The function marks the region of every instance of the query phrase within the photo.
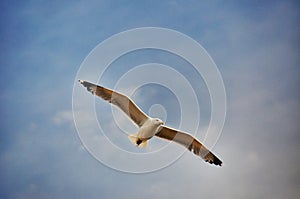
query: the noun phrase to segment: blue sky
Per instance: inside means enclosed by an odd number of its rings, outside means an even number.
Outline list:
[[[299,166],[300,149],[299,144],[299,99],[300,52],[299,45],[299,2],[292,1],[216,1],[212,3],[199,1],[42,1],[0,1],[2,11],[0,15],[1,30],[0,34],[1,46],[0,60],[1,64],[0,95],[1,112],[0,151],[0,198],[141,198],[192,198],[196,197],[209,198],[296,198],[300,195]],[[129,29],[148,26],[170,28],[181,32],[191,37],[204,46],[217,65],[222,75],[226,89],[227,99],[227,118],[222,134],[214,150],[226,164],[220,169],[204,163],[191,153],[186,153],[177,161],[169,167],[152,173],[137,175],[118,172],[107,167],[95,160],[88,152],[83,149],[72,118],[72,91],[77,71],[84,59],[93,48],[102,41],[115,34]],[[154,53],[147,54],[154,60],[171,64]],[[105,109],[107,104],[100,102],[96,104],[99,109]],[[147,108],[153,101],[157,103],[156,98],[145,102]],[[148,62],[147,57],[133,63]],[[129,59],[124,58],[124,64],[130,65]],[[186,76],[192,78],[194,74],[186,72]],[[178,122],[178,117],[173,117],[174,125]],[[122,58],[115,64],[122,64]]]

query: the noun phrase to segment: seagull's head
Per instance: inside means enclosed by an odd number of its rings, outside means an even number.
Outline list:
[[[162,120],[158,118],[154,118],[154,123],[158,125],[163,125],[164,123]]]

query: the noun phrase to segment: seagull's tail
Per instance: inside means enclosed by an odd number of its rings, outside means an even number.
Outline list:
[[[147,148],[148,142],[148,140],[142,140],[136,136],[138,135],[136,134],[131,134],[133,135],[129,135],[128,138],[131,142],[133,144],[139,147],[145,148],[146,146]]]

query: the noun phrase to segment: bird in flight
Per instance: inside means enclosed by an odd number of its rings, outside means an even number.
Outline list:
[[[78,80],[86,89],[93,94],[98,96],[121,109],[126,115],[130,117],[133,121],[139,128],[138,133],[128,136],[129,140],[135,145],[141,147],[146,147],[149,139],[150,139],[154,136],[178,143],[182,145],[191,151],[195,154],[199,156],[205,161],[211,164],[222,166],[222,161],[210,151],[199,141],[195,138],[189,134],[169,127],[164,125],[163,121],[157,118],[152,118],[145,114],[130,98],[123,94],[110,89],[82,80]]]

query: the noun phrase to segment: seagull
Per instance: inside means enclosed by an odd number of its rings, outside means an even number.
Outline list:
[[[164,123],[161,119],[157,118],[152,118],[144,113],[129,97],[121,93],[115,91],[83,80],[78,80],[88,91],[97,96],[105,100],[121,109],[139,128],[138,132],[134,134],[128,136],[129,140],[135,145],[139,147],[146,147],[148,143],[148,140],[155,136],[159,138],[165,139],[169,141],[173,141],[185,147],[190,151],[199,156],[205,161],[211,164],[222,166],[222,161],[202,144],[202,143],[195,138],[189,134],[169,127],[164,125]]]

